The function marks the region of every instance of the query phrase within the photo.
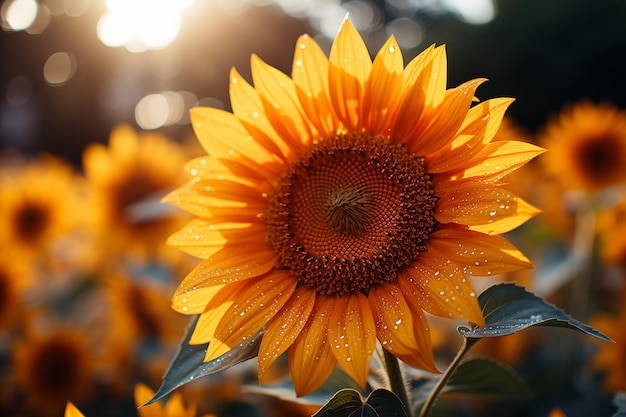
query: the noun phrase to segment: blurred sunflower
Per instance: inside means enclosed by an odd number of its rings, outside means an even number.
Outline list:
[[[108,147],[95,143],[87,147],[83,155],[83,163],[86,177],[95,192],[96,221],[107,248],[143,260],[149,257],[162,255],[163,243],[169,234],[181,227],[189,219],[181,212],[171,210],[158,204],[160,198],[168,192],[182,184],[179,173],[186,161],[186,154],[180,145],[164,136],[156,133],[137,133],[129,125],[118,125],[111,133]]]
[[[268,367],[286,350],[296,393],[303,396],[319,387],[338,364],[364,388],[377,339],[384,349],[412,366],[436,372],[424,310],[439,316],[462,318],[481,325],[483,320],[474,289],[466,275],[489,275],[532,266],[528,259],[499,235],[517,227],[537,213],[536,209],[503,187],[507,175],[543,151],[538,146],[514,141],[491,142],[511,99],[492,99],[471,107],[480,78],[446,91],[446,49],[430,47],[404,67],[402,54],[393,36],[388,40],[372,62],[365,44],[350,22],[346,20],[331,48],[329,60],[309,35],[297,40],[291,78],[253,56],[251,62],[254,88],[233,69],[229,80],[233,113],[211,108],[192,109],[192,126],[209,156],[195,159],[186,166],[191,181],[165,198],[199,217],[169,239],[170,243],[205,260],[183,280],[173,298],[173,308],[185,314],[201,314],[190,342],[209,343],[206,360],[218,357],[265,327],[258,358],[259,380],[263,383]]]
[[[44,415],[59,415],[68,399],[74,401],[80,401],[88,398],[93,385],[94,367],[93,347],[87,336],[81,331],[64,327],[59,327],[44,333],[29,328],[27,338],[13,347],[15,377],[18,387],[25,393],[28,407],[38,411]]]
[[[124,272],[105,277],[102,295],[106,310],[104,323],[105,355],[104,360],[112,371],[110,381],[112,389],[122,392],[129,389],[136,375],[140,375],[151,382],[160,383],[162,376],[166,370],[171,356],[183,334],[181,330],[187,323],[186,317],[177,314],[169,308],[172,287],[162,285],[151,278],[126,275]]]
[[[151,340],[176,343],[181,337],[180,327],[185,325],[186,321],[169,309],[170,299],[167,290],[148,278],[131,277],[121,274],[106,280],[105,298],[110,309],[111,318],[109,322],[115,327],[111,331],[125,343],[136,344],[143,340]]]
[[[550,151],[542,159],[546,172],[558,180],[562,187],[567,190],[597,191],[626,181],[626,112],[606,103],[594,104],[588,101],[581,101],[562,110],[558,117],[548,123],[538,138],[539,143]]]
[[[74,172],[70,166],[57,158],[45,153],[35,160],[4,165],[0,170],[0,239],[1,246],[10,246],[17,251],[16,255],[22,257],[27,262],[57,262],[54,256],[63,239],[73,231],[84,225],[84,214],[85,188],[81,178]]]

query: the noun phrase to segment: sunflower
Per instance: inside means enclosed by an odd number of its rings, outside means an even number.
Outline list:
[[[15,376],[17,384],[26,395],[28,406],[46,415],[58,415],[67,400],[78,401],[88,398],[94,374],[92,347],[90,340],[80,331],[62,326],[46,333],[29,329],[27,338],[13,347],[15,370]]]
[[[188,218],[181,213],[159,207],[158,202],[163,195],[182,184],[179,173],[187,158],[182,146],[164,136],[157,133],[137,133],[128,125],[118,125],[112,130],[108,146],[94,143],[87,147],[83,155],[83,164],[86,177],[95,194],[96,223],[107,249],[135,256],[142,261],[149,257],[162,255],[161,250],[167,236],[185,224]]]
[[[562,110],[558,117],[550,121],[538,139],[539,143],[550,151],[542,159],[547,173],[554,177],[565,190],[597,191],[626,181],[626,124],[626,112],[606,103],[594,104],[589,101],[583,100]]]
[[[29,262],[54,262],[55,253],[64,238],[84,225],[83,219],[84,185],[79,177],[68,164],[51,155],[44,154],[33,160],[6,164],[0,169],[0,242],[3,246],[10,246],[16,250],[16,255]]]
[[[210,343],[205,360],[215,359],[265,327],[257,363],[261,384],[270,365],[287,350],[291,374],[297,395],[309,394],[323,383],[337,364],[361,386],[365,387],[371,358],[378,344],[409,365],[436,372],[425,313],[484,323],[474,290],[467,275],[489,275],[532,266],[528,259],[498,234],[514,229],[537,213],[536,209],[503,187],[507,174],[542,152],[537,146],[513,141],[491,141],[511,99],[492,99],[471,107],[480,78],[446,91],[446,57],[444,47],[430,47],[405,66],[396,39],[391,36],[372,61],[364,43],[352,24],[345,20],[327,58],[310,36],[304,35],[297,41],[291,78],[252,55],[252,87],[233,69],[230,76],[230,94],[233,113],[213,108],[195,108],[191,114],[194,131],[210,157],[198,157],[187,164],[190,181],[164,199],[198,216],[168,240],[171,244],[204,259],[181,283],[172,299],[175,311],[200,315],[190,343]]]

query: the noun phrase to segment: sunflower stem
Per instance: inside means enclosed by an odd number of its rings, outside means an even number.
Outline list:
[[[419,417],[427,417],[439,395],[449,379],[451,377],[465,355],[468,351],[479,339],[468,338],[464,338],[463,342],[457,354],[449,366],[440,379],[435,387],[426,400],[420,412]]]
[[[398,396],[401,401],[405,406],[407,410],[411,410],[411,404],[409,400],[407,388],[402,373],[398,359],[384,348],[383,351],[383,358],[385,367],[389,381],[391,391]]]

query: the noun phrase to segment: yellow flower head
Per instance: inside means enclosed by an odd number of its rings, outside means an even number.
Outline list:
[[[108,248],[143,258],[158,255],[161,244],[168,235],[183,225],[189,219],[163,206],[159,208],[157,203],[163,195],[182,184],[179,173],[187,159],[182,146],[157,133],[137,133],[129,125],[119,125],[111,133],[108,147],[100,144],[92,144],[84,151],[83,160],[85,174],[95,194],[96,223],[104,241],[108,243]]]
[[[550,151],[542,159],[547,173],[555,177],[564,189],[571,190],[596,191],[626,181],[626,113],[608,104],[595,105],[588,101],[582,101],[563,110],[557,118],[548,123],[545,130],[538,139],[540,144]]]
[[[209,156],[195,159],[186,166],[191,181],[165,198],[198,217],[168,240],[172,244],[205,260],[182,281],[173,298],[173,308],[185,314],[201,314],[190,342],[210,343],[205,360],[214,359],[265,327],[258,358],[260,382],[275,359],[287,350],[296,393],[303,396],[321,386],[337,363],[364,388],[376,343],[409,365],[436,372],[425,311],[445,317],[462,317],[477,324],[484,322],[468,275],[489,275],[531,266],[529,260],[499,235],[527,221],[537,210],[503,187],[507,174],[543,151],[533,145],[511,141],[491,142],[511,99],[492,99],[471,107],[476,89],[484,80],[473,80],[453,89],[446,90],[446,57],[444,47],[430,47],[404,67],[401,50],[392,36],[372,61],[363,41],[349,21],[345,21],[331,49],[329,60],[309,35],[297,40],[291,78],[253,56],[251,62],[254,88],[233,69],[230,78],[230,94],[233,113],[211,108],[192,109],[193,129]]]
[[[37,159],[26,163],[8,164],[0,169],[0,245],[12,247],[28,260],[50,261],[56,247],[61,239],[84,224],[83,219],[84,185],[69,165],[50,155],[43,155]]]

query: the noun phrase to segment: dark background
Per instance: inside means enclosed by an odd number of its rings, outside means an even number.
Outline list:
[[[228,72],[233,65],[249,80],[249,55],[254,52],[271,65],[289,73],[296,39],[302,32],[316,34],[305,18],[297,19],[287,16],[278,6],[250,7],[246,13],[236,16],[230,15],[210,1],[198,1],[183,13],[183,27],[177,39],[164,50],[131,53],[122,47],[110,48],[99,42],[95,29],[99,16],[105,11],[103,2],[94,0],[84,15],[78,17],[54,16],[45,32],[35,35],[0,30],[0,146],[31,154],[44,150],[64,157],[79,165],[84,146],[91,142],[106,142],[111,129],[118,122],[134,123],[134,106],[139,99],[149,93],[166,90],[187,90],[199,96],[219,99],[228,108]],[[490,79],[477,90],[481,99],[505,96],[517,98],[508,113],[521,125],[533,133],[565,104],[585,97],[595,101],[606,100],[626,108],[626,55],[626,2],[621,0],[499,0],[497,4],[497,17],[484,25],[469,25],[452,13],[418,13],[412,17],[420,21],[424,29],[424,40],[413,50],[404,50],[407,61],[432,43],[448,45],[448,86],[452,87],[473,78],[484,77]],[[76,55],[77,73],[64,86],[48,86],[42,75],[42,68],[47,58],[56,51],[71,51]],[[15,107],[7,102],[7,84],[19,74],[30,80],[30,100]],[[159,130],[180,141],[191,134],[191,127],[187,124],[164,127]],[[124,95],[104,106],[103,97],[115,95],[106,88],[115,78],[123,80]],[[163,79],[158,70],[172,64],[181,66],[176,76]],[[378,4],[388,20],[393,17],[388,4],[379,0]],[[381,44],[369,44],[373,54]]]

